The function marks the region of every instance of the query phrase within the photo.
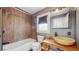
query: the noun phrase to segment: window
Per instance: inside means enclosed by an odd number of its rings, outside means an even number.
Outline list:
[[[39,24],[39,28],[38,26],[39,30],[39,31],[44,32],[46,32],[48,30],[47,25],[46,23],[42,23],[44,24]]]
[[[38,21],[39,25],[38,23],[38,29],[40,32],[44,32],[48,31],[48,27],[47,20],[47,16],[44,16],[39,18],[39,23]]]
[[[49,24],[50,21],[48,13],[44,13],[46,14],[40,15],[37,17],[37,32],[40,33],[49,33],[50,31],[50,24],[49,26],[50,22]]]
[[[53,24],[53,26],[52,24],[53,28],[68,28],[68,13],[65,13],[67,14],[56,16],[52,17],[53,23],[52,21]]]

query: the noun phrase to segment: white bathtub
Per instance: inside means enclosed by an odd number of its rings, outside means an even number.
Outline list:
[[[29,51],[32,47],[32,43],[36,42],[35,41],[35,39],[29,38],[16,42],[5,45],[3,45],[3,51]]]

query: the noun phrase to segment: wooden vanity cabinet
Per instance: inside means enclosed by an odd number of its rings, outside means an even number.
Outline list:
[[[44,51],[51,51],[49,50],[54,51],[79,51],[79,49],[75,44],[70,46],[67,46],[56,43],[54,40],[52,40],[46,39],[48,40],[44,40],[43,43],[44,44],[43,47]],[[51,47],[49,46],[54,47],[53,49],[49,48]]]

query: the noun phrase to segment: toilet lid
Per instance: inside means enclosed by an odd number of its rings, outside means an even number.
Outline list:
[[[40,43],[39,42],[35,42],[31,45],[34,46],[40,46]]]

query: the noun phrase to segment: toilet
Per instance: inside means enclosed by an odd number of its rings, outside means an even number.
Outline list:
[[[38,35],[37,37],[37,41],[40,43],[42,43],[44,39],[44,36]]]
[[[41,51],[41,43],[43,42],[44,38],[44,36],[42,36],[38,35],[37,38],[37,42],[34,42],[32,45],[32,50],[35,51]]]
[[[34,42],[32,45],[32,50],[35,51],[41,51],[41,44],[38,42]]]

